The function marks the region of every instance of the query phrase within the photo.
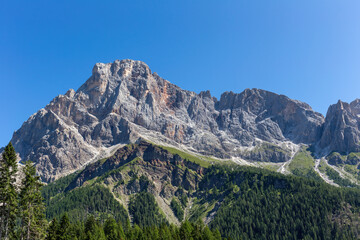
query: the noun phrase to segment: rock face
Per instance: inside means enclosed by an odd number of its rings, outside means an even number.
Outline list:
[[[344,154],[348,154],[351,152],[360,152],[360,100],[358,99],[350,103],[343,102],[339,100],[336,104],[330,106],[327,113],[322,136],[319,145],[321,149],[324,149],[330,152],[339,152]]]
[[[291,154],[284,143],[297,144],[301,143],[312,144],[321,140],[321,146],[341,146],[341,149],[357,149],[355,143],[358,135],[347,132],[358,128],[356,111],[360,111],[358,102],[349,104],[349,110],[342,110],[347,119],[344,123],[343,131],[348,142],[337,145],[342,137],[334,129],[338,128],[340,119],[336,108],[329,111],[323,134],[324,117],[311,109],[309,105],[289,98],[285,96],[258,89],[246,89],[243,93],[224,92],[219,101],[207,91],[199,94],[181,89],[153,73],[144,62],[129,60],[117,60],[109,64],[98,63],[94,66],[91,77],[76,91],[70,90],[64,95],[57,96],[45,107],[30,117],[14,135],[11,141],[23,160],[30,159],[36,163],[37,169],[44,181],[50,181],[79,168],[96,159],[109,155],[117,146],[137,141],[140,137],[159,144],[169,145],[195,153],[223,158],[241,158],[249,160],[282,162],[288,160]],[[332,144],[325,136],[336,136],[340,139]],[[265,144],[267,147],[265,152],[253,152]],[[334,120],[327,120],[335,113]]]
[[[114,155],[107,159],[90,164],[80,173],[73,180],[66,189],[67,191],[83,185],[85,182],[99,177],[103,179],[105,184],[109,184],[118,183],[113,191],[123,194],[128,195],[146,190],[156,195],[170,198],[174,195],[176,190],[180,187],[187,191],[195,189],[205,170],[204,168],[179,156],[157,146],[144,141],[140,141],[136,144],[130,144],[123,147],[116,151]]]

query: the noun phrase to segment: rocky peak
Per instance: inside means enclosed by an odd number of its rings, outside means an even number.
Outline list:
[[[352,111],[352,113],[356,115],[359,119],[360,117],[360,99],[357,99],[355,100],[350,103],[350,107]]]
[[[157,75],[143,62],[130,60],[117,60],[112,63],[98,63],[94,66],[91,77],[75,92],[72,88],[64,95],[60,95],[52,100],[46,107],[32,116],[15,132],[11,141],[24,162],[29,159],[36,163],[37,169],[44,181],[50,181],[80,168],[89,163],[108,155],[122,145],[134,142],[141,137],[155,143],[183,149],[190,152],[222,158],[245,158],[250,161],[263,161],[261,154],[243,154],[250,149],[264,149],[259,146],[269,146],[266,154],[273,157],[273,161],[282,161],[289,156],[278,159],[281,154],[273,154],[273,151],[289,153],[288,145],[302,143],[313,144],[319,141],[324,124],[324,117],[311,109],[309,105],[282,95],[259,89],[246,89],[242,93],[224,92],[219,100],[211,96],[210,91],[196,93],[184,90]],[[347,113],[350,124],[355,129],[354,115],[359,109],[359,101],[355,101],[349,105],[341,103]],[[330,136],[337,127],[336,123],[329,132]],[[323,140],[323,146],[330,145]]]
[[[349,104],[340,100],[335,104],[331,105],[328,109],[324,125],[324,128],[321,139],[319,145],[321,149],[326,148],[328,152],[339,152],[344,153],[355,152],[360,151],[360,123],[358,114],[359,108],[359,100],[356,100]]]
[[[141,76],[145,78],[151,75],[151,71],[147,64],[143,63],[145,62],[130,60],[131,59],[126,59],[124,60],[116,60],[112,63],[96,63],[94,67],[93,66],[92,75],[95,76],[101,76],[105,75],[110,76],[129,77],[127,76],[136,77]]]
[[[108,92],[112,92],[116,90],[119,86],[122,81],[127,80],[136,80],[141,79],[146,80],[153,79],[150,68],[143,62],[126,59],[127,60],[117,60],[112,63],[96,63],[92,71],[92,76],[81,86],[77,92],[79,93],[81,92],[89,95],[91,101],[94,102],[99,101],[100,96]]]
[[[310,106],[297,100],[293,100],[283,95],[279,95],[271,92],[259,89],[247,89],[240,93],[226,92],[222,94],[220,100],[217,104],[217,110],[224,112],[230,110],[232,115],[237,114],[240,116],[239,122],[243,124],[252,118],[251,122],[255,123],[259,132],[256,137],[258,138],[269,141],[269,138],[274,138],[281,141],[288,139],[295,142],[310,143],[316,141],[320,136],[321,126],[324,121],[324,117],[320,114],[313,111]]]

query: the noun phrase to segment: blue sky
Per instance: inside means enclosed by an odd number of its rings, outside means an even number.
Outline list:
[[[300,1],[276,0],[245,1],[241,0],[154,1],[89,1],[32,1],[0,0],[0,107],[1,111],[0,124],[0,146],[6,145],[11,138],[13,132],[31,115],[51,101],[57,94],[63,94],[70,88],[77,89],[91,74],[91,69],[96,62],[112,62],[116,59],[129,58],[146,62],[152,70],[164,78],[185,89],[194,91],[209,90],[217,98],[225,91],[241,92],[246,88],[259,88],[282,94],[308,103],[317,111],[325,114],[329,105],[335,103],[339,99],[350,101],[360,97],[360,1],[304,0]]]

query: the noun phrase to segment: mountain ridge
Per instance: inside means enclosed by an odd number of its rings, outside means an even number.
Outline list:
[[[286,162],[291,160],[293,153],[301,144],[314,145],[317,152],[325,155],[333,151],[346,152],[359,151],[360,121],[355,113],[360,109],[359,101],[354,101],[346,108],[339,112],[329,111],[326,117],[316,112],[306,103],[260,89],[245,89],[242,93],[224,92],[219,100],[211,95],[209,91],[203,91],[198,94],[180,88],[152,72],[150,68],[142,61],[124,60],[117,60],[112,63],[97,63],[93,68],[91,77],[76,91],[71,89],[64,94],[54,98],[47,106],[31,116],[14,134],[11,141],[23,161],[30,160],[35,162],[39,173],[44,181],[48,182],[83,167],[88,163],[107,156],[118,147],[134,142],[141,138],[164,145],[168,145],[198,154],[212,156],[222,159],[234,159],[237,163],[249,164],[270,159],[274,162]],[[348,120],[338,124],[333,123],[339,114]],[[341,145],[342,137],[337,135],[339,125],[347,142]]]

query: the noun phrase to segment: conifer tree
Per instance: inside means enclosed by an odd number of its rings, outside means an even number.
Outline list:
[[[118,226],[119,240],[123,240],[126,239],[125,233],[122,226],[121,222],[118,222]]]
[[[68,240],[72,239],[70,237],[69,230],[70,226],[70,222],[67,214],[65,213],[62,217],[60,221],[60,224],[58,230],[58,239],[64,240]]]
[[[192,239],[192,235],[193,227],[191,223],[187,220],[186,220],[181,224],[180,231],[180,238],[185,240],[189,240]]]
[[[20,193],[20,207],[21,215],[20,213],[21,225],[21,239],[27,239],[25,240],[36,239],[44,239],[45,235],[46,223],[44,213],[45,209],[42,196],[40,191],[43,184],[40,181],[40,177],[36,175],[36,170],[34,165],[31,161],[27,161],[23,170],[25,176],[22,182]]]
[[[120,233],[118,228],[118,224],[116,222],[114,218],[111,217],[107,219],[104,224],[104,230],[106,237],[106,239],[111,240],[115,240],[120,239]]]
[[[91,239],[94,234],[96,230],[96,221],[94,216],[92,215],[90,215],[87,219],[85,223],[85,234],[86,232],[87,239]]]
[[[106,239],[105,234],[103,228],[99,225],[97,223],[94,216],[92,215],[90,215],[87,219],[85,223],[85,228],[86,240],[101,240]]]
[[[15,232],[17,208],[18,204],[17,196],[16,175],[18,170],[17,167],[17,160],[16,153],[14,148],[10,142],[5,148],[0,161],[0,239],[4,239],[15,238]]]
[[[47,233],[46,240],[56,240],[58,239],[59,225],[59,224],[56,218],[54,218],[51,222],[48,228]]]

